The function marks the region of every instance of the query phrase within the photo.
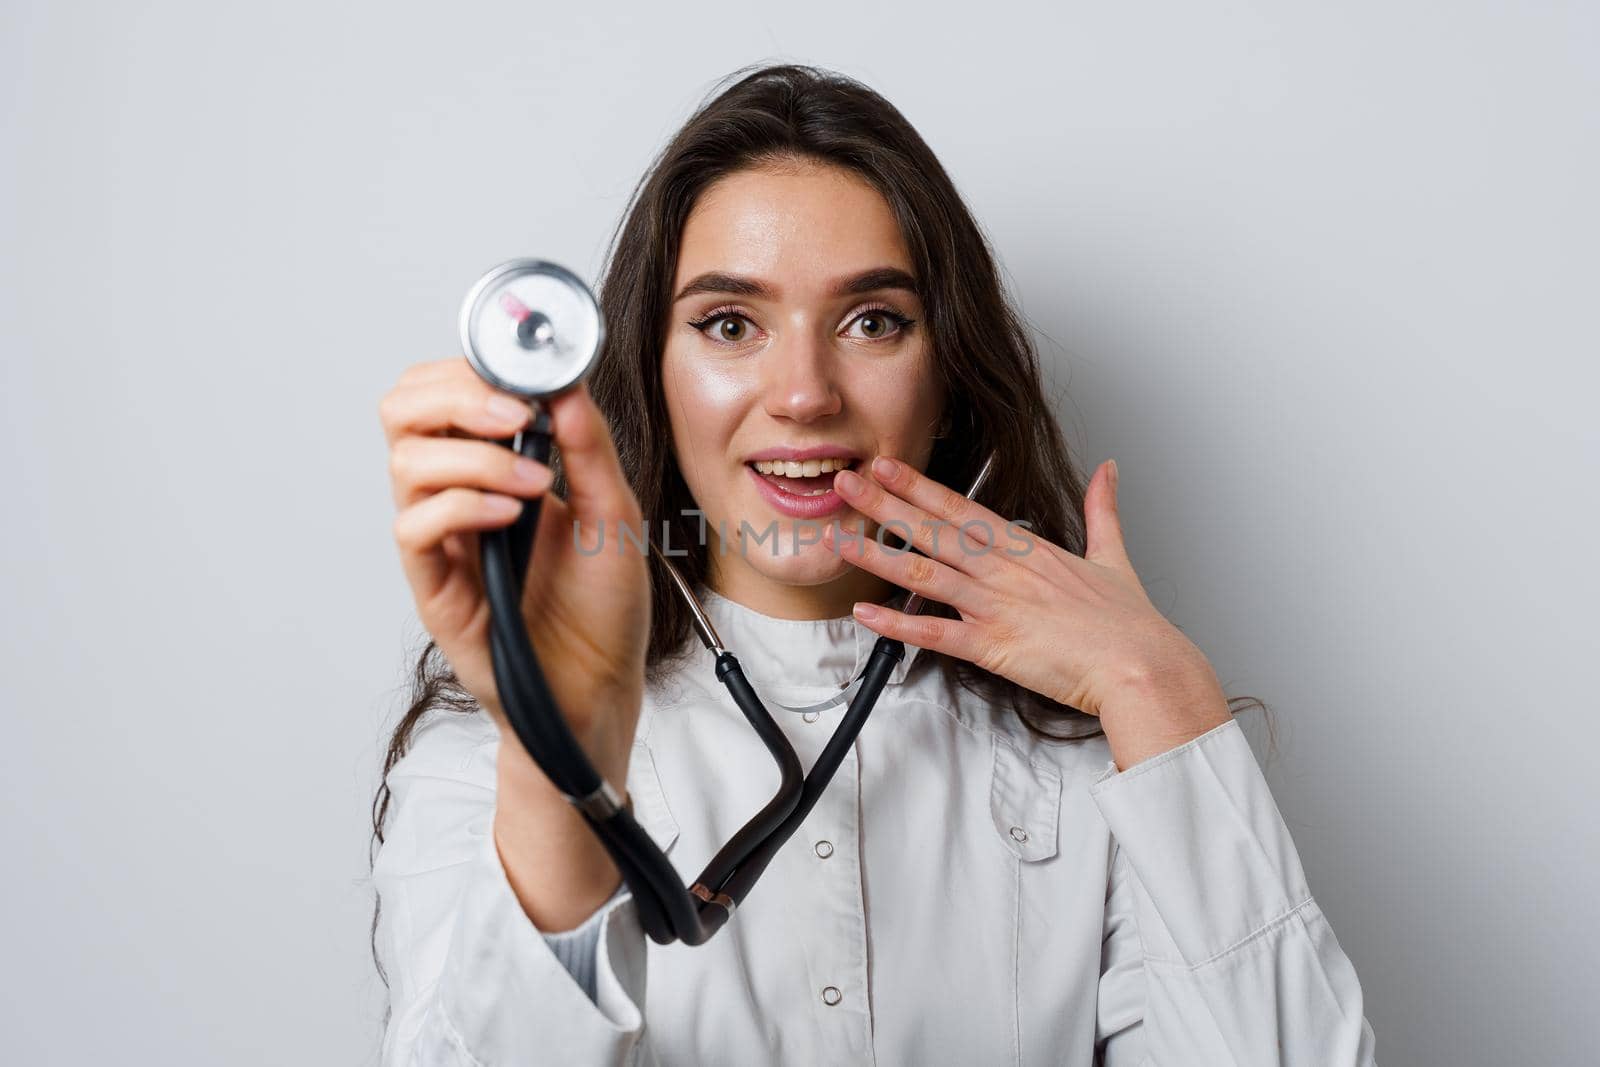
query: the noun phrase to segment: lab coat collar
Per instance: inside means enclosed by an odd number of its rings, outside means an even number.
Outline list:
[[[727,649],[737,657],[746,675],[755,686],[824,699],[853,680],[866,666],[879,635],[850,616],[813,620],[791,620],[767,616],[701,586],[696,594]],[[888,685],[902,684],[920,649],[907,644],[905,655],[888,677]]]

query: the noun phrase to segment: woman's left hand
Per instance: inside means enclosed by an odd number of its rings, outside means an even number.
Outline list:
[[[857,603],[855,617],[875,632],[971,662],[1063,704],[1100,717],[1116,765],[1122,769],[1185,743],[1230,719],[1228,704],[1210,663],[1197,647],[1152,605],[1126,554],[1117,507],[1115,462],[1098,467],[1085,493],[1087,551],[1082,558],[1016,525],[897,460],[880,457],[872,465],[871,481],[849,470],[837,473],[834,488],[859,512],[910,541],[924,555],[885,547],[873,538],[825,531],[824,542],[852,564],[958,611],[961,619],[908,615],[877,605]]]

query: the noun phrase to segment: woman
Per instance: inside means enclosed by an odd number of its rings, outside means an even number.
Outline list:
[[[562,471],[519,460],[495,443],[525,423],[527,408],[492,392],[457,358],[412,367],[382,404],[398,513],[394,531],[422,619],[435,640],[418,667],[418,698],[394,737],[376,816],[377,943],[392,993],[385,1063],[1370,1063],[1372,1041],[1356,976],[1308,891],[1293,845],[1206,657],[1150,604],[1122,546],[1113,462],[1082,484],[1043,396],[1036,359],[981,234],[932,152],[891,104],[856,82],[808,67],[750,71],[701,108],[657,159],[620,227],[600,293],[609,334],[592,382],[551,404]],[[533,643],[558,700],[589,757],[687,879],[773,792],[772,762],[716,680],[663,573],[617,537],[621,525],[664,532],[717,628],[769,703],[820,703],[853,678],[880,633],[904,639],[909,650],[829,789],[726,927],[703,947],[648,943],[615,866],[507,728],[491,672],[475,533],[504,525],[534,496],[545,500],[525,602]],[[780,719],[805,765],[816,759],[842,708]],[[916,621],[881,604],[909,589],[942,606]],[[996,473],[976,504],[958,497],[992,449]],[[883,530],[906,531],[920,553],[901,552]]]

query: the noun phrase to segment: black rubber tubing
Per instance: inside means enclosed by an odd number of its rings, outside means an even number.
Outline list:
[[[601,788],[602,778],[587,759],[550,692],[526,630],[520,605],[541,508],[541,498],[524,501],[523,511],[509,527],[484,532],[480,537],[484,584],[491,610],[491,657],[502,706],[518,740],[553,784],[568,797],[585,798]],[[717,657],[717,675],[779,766],[779,791],[713,857],[695,886],[739,905],[784,843],[793,835],[820,797],[864,725],[888,677],[905,652],[902,642],[880,637],[844,718],[808,775],[802,773],[797,755],[745,676],[736,658],[726,651]],[[583,814],[635,897],[641,927],[657,943],[703,944],[729,919],[732,908],[688,892],[668,858],[625,808],[603,819]],[[548,465],[551,448],[549,416],[543,412],[515,444],[522,455]]]

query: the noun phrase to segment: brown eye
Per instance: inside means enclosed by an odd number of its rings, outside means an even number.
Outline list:
[[[848,335],[857,338],[870,341],[885,340],[893,338],[907,330],[915,321],[887,308],[877,307],[869,307],[851,319]]]
[[[719,307],[709,311],[699,318],[686,321],[686,325],[697,331],[708,340],[731,349],[752,339],[752,331],[759,328],[746,314],[730,307]]]

